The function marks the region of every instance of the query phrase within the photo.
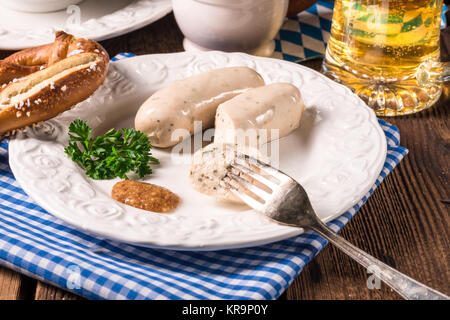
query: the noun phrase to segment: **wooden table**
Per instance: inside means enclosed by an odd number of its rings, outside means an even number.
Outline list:
[[[359,247],[404,273],[450,296],[450,276],[448,250],[449,246],[449,152],[450,140],[448,114],[450,102],[450,87],[446,86],[444,95],[437,105],[427,111],[415,115],[398,118],[389,118],[388,121],[399,127],[401,134],[401,145],[409,148],[409,153],[400,164],[382,183],[359,212],[341,232],[341,235]],[[280,299],[399,299],[400,297],[386,286],[382,285],[380,290],[369,290],[366,285],[368,275],[364,269],[345,255],[329,245],[306,267]],[[174,17],[170,14],[156,23],[126,35],[101,42],[112,57],[121,52],[132,52],[136,54],[163,53],[182,51],[182,35],[175,22]],[[81,297],[10,270],[0,267],[0,299],[82,299]],[[320,60],[304,64],[315,69],[320,69]],[[0,59],[5,57],[12,52],[0,52]]]

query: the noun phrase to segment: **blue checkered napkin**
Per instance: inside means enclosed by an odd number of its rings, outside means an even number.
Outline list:
[[[87,235],[75,229],[54,217],[36,204],[21,188],[11,172],[8,162],[8,141],[3,141],[0,145],[0,264],[38,279],[66,289],[88,298],[99,299],[275,299],[280,296],[306,265],[326,244],[325,240],[313,232],[306,232],[294,238],[258,247],[210,252],[181,252],[143,248]],[[338,231],[345,225],[365,202],[373,191],[407,153],[407,149],[399,146],[400,140],[398,129],[382,120],[378,120],[388,140],[388,151],[384,167],[374,186],[359,203],[338,218],[328,223],[333,230]],[[121,54],[112,60],[133,56],[132,54]]]
[[[321,0],[306,10],[294,16],[287,18],[276,37],[275,40],[276,45],[273,57],[290,61],[302,60],[322,56],[325,54],[326,44],[330,36],[331,24],[333,12],[334,2],[330,0],[326,1]],[[445,17],[445,13],[448,9],[447,5],[443,5],[443,10],[441,22],[441,28],[445,28],[447,24]]]

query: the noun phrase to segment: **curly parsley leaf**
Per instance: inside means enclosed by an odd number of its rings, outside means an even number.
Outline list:
[[[90,137],[92,130],[85,121],[77,119],[72,122],[69,127],[69,133],[70,139],[69,144],[64,150],[71,158],[75,162],[85,169],[87,175],[94,179],[111,179],[117,177],[124,179],[128,179],[127,172],[135,172],[140,178],[152,173],[151,164],[159,164],[158,159],[152,157],[150,151],[151,145],[146,135],[141,132],[130,128],[118,130],[111,129],[103,135],[93,138]]]

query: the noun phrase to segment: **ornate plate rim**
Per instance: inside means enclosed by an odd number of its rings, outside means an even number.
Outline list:
[[[104,238],[130,243],[137,245],[163,249],[188,250],[195,251],[216,250],[248,247],[270,243],[288,238],[303,233],[302,229],[276,226],[285,229],[270,237],[265,236],[245,241],[232,239],[225,241],[218,241],[206,244],[200,242],[194,244],[187,242],[174,242],[148,238],[142,239],[137,239],[131,236],[109,230],[104,228],[100,231],[96,227],[79,221],[68,215],[53,209],[49,204],[41,201],[26,182],[28,178],[19,169],[19,161],[10,161],[11,168],[17,180],[27,193],[33,195],[36,202],[53,215],[81,229],[85,232]],[[114,62],[112,72],[118,67],[126,68],[127,63],[133,65],[147,60],[153,63],[159,59],[169,59],[173,62],[182,60],[181,57],[197,59],[199,56],[207,60],[227,58],[240,59],[244,62],[257,65],[258,61],[265,62],[277,63],[293,69],[301,70],[302,75],[308,73],[312,76],[327,84],[333,89],[342,93],[360,107],[364,108],[368,115],[367,121],[377,132],[377,137],[380,147],[377,151],[378,158],[374,160],[378,167],[372,171],[378,173],[370,178],[362,190],[362,195],[366,194],[376,181],[385,161],[387,149],[387,142],[383,131],[378,122],[374,112],[360,99],[347,88],[327,78],[323,75],[309,68],[288,62],[270,58],[255,57],[241,53],[208,52],[199,54],[183,52],[179,53],[145,55]],[[20,153],[20,142],[25,139],[10,139],[9,152],[10,159],[17,157]],[[324,219],[324,221],[329,221],[341,215],[344,211]],[[347,210],[356,204],[360,198],[351,203]],[[49,120],[49,124],[55,121],[58,126],[58,120]],[[84,103],[90,104],[89,100]],[[110,204],[114,204],[113,199]]]

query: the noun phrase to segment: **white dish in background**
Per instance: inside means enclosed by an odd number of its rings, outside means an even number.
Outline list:
[[[185,51],[204,51],[217,50],[229,52],[243,52],[260,56],[270,57],[276,48],[274,39],[284,20],[288,7],[288,0],[173,0],[173,10],[178,25],[185,36],[183,43]]]
[[[283,81],[292,83],[300,88],[307,108],[302,117],[300,128],[280,140],[280,168],[302,183],[309,195],[316,211],[325,222],[336,218],[358,202],[371,188],[379,175],[386,157],[386,140],[373,111],[347,88],[306,67],[275,59],[255,57],[240,53],[207,52],[199,54],[184,53],[149,55],[131,58],[112,63],[106,82],[93,96],[72,110],[48,122],[40,129],[28,129],[27,138],[20,136],[11,139],[9,146],[10,165],[17,180],[24,189],[38,204],[57,217],[89,233],[138,245],[183,250],[214,250],[258,245],[284,239],[300,234],[302,230],[272,223],[246,206],[220,204],[212,198],[194,191],[189,182],[189,155],[185,156],[186,164],[173,163],[169,150],[153,149],[152,153],[160,159],[161,164],[145,181],[165,187],[181,196],[181,205],[171,214],[151,213],[115,202],[109,196],[112,186],[119,180],[95,181],[87,178],[83,171],[64,154],[63,148],[68,143],[67,126],[75,118],[86,119],[99,132],[115,127],[132,126],[135,114],[141,103],[156,90],[175,81],[203,71],[229,66],[250,66],[263,76],[267,83]]]
[[[79,3],[84,0],[0,0],[0,5],[11,9],[20,11],[25,12],[35,12],[33,13],[51,12],[66,9],[70,5],[74,5]]]
[[[63,30],[78,37],[83,37],[98,41],[115,37],[136,30],[161,18],[172,11],[171,0],[84,0],[76,6],[72,6],[67,10],[44,13],[29,13],[16,11],[0,6],[0,50],[18,50],[53,42],[56,30]]]

